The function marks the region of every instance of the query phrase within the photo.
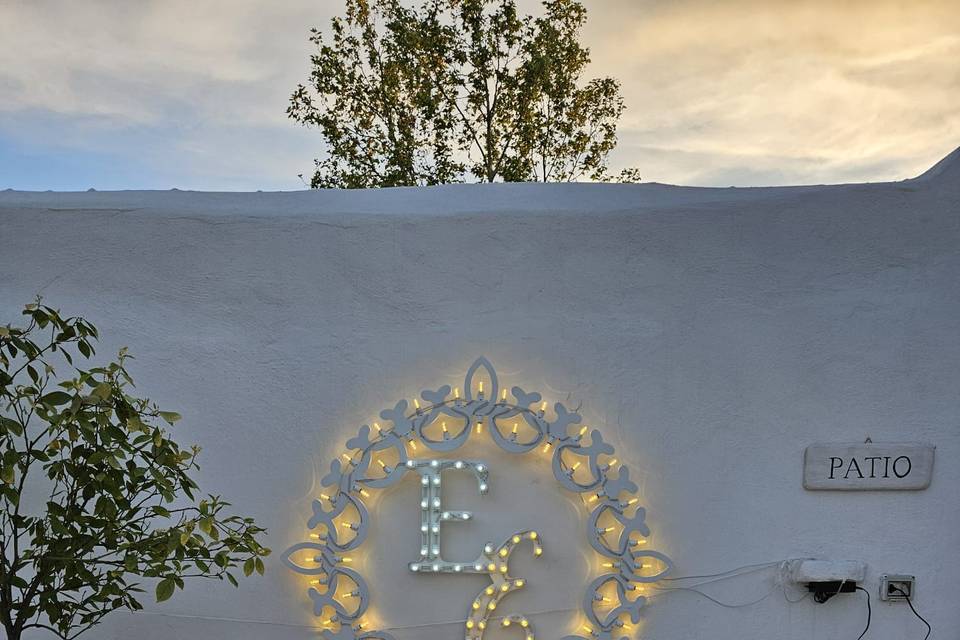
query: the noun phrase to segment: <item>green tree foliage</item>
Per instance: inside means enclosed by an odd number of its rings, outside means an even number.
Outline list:
[[[300,124],[319,128],[326,145],[326,155],[316,161],[311,187],[356,188],[438,184],[473,179],[484,181],[570,181],[582,178],[607,180],[607,156],[616,144],[616,125],[624,107],[618,82],[608,77],[580,81],[590,60],[589,51],[578,42],[588,14],[582,4],[574,0],[544,0],[540,16],[519,15],[514,0],[424,0],[414,9],[397,0],[346,0],[345,15],[333,18],[329,34],[312,29],[310,39],[317,47],[308,84],[297,86],[286,112]]]
[[[141,609],[139,579],[154,579],[156,601],[166,600],[191,577],[225,580],[237,585],[236,573],[264,572],[263,559],[270,552],[256,540],[265,531],[250,519],[227,514],[229,504],[215,496],[196,500],[197,485],[189,475],[197,469],[198,448],[182,449],[166,431],[180,416],[130,394],[134,384],[125,366],[130,357],[123,349],[116,360],[102,367],[80,368],[76,364],[93,356],[98,330],[83,318],[65,318],[39,301],[24,308],[25,326],[0,326],[0,620],[9,640],[18,640],[26,629],[44,629],[64,640],[72,639],[100,622],[105,615],[118,608]]]

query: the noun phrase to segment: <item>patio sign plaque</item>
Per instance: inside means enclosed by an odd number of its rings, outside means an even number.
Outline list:
[[[804,453],[803,485],[807,490],[923,490],[931,483],[935,446],[923,443],[869,443],[821,443],[808,446]]]

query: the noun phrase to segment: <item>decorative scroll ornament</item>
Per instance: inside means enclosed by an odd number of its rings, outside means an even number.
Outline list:
[[[538,448],[552,454],[551,467],[556,480],[567,490],[579,494],[590,511],[586,532],[589,545],[604,558],[605,572],[593,579],[586,589],[582,607],[588,623],[576,634],[562,640],[618,640],[628,637],[630,622],[637,623],[647,600],[639,594],[638,584],[658,581],[672,569],[672,561],[662,553],[641,548],[650,532],[628,468],[613,459],[614,447],[603,440],[599,431],[582,427],[573,435],[569,431],[583,419],[558,401],[553,407],[555,418],[548,421],[542,396],[515,386],[509,391],[500,388],[493,366],[482,356],[467,371],[462,392],[445,385],[436,390],[424,390],[411,410],[404,399],[379,414],[388,427],[362,425],[357,436],[347,441],[347,452],[331,463],[330,471],[320,482],[328,490],[312,503],[313,514],[306,523],[313,541],[299,543],[287,550],[282,559],[292,571],[312,578],[308,593],[315,614],[334,626],[321,631],[324,640],[394,640],[386,631],[367,630],[362,619],[371,604],[366,580],[349,566],[349,553],[361,546],[368,534],[369,514],[363,502],[371,489],[383,489],[412,474],[421,482],[421,545],[419,559],[408,565],[413,573],[486,573],[492,582],[470,603],[464,623],[464,640],[481,640],[501,599],[525,585],[525,580],[509,575],[509,558],[520,545],[529,542],[536,557],[543,553],[542,538],[536,531],[517,531],[498,546],[488,542],[474,562],[448,562],[441,557],[440,530],[442,523],[471,520],[471,513],[444,509],[440,493],[443,471],[455,470],[474,474],[481,494],[486,494],[490,469],[481,461],[422,458],[423,449],[446,453],[455,451],[473,437],[488,435],[504,452],[525,453]],[[518,629],[525,640],[536,640],[533,625],[525,616],[515,614],[500,618],[497,624]],[[490,385],[485,391],[483,373]]]

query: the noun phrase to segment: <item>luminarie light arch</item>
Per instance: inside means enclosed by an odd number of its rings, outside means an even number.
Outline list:
[[[498,546],[488,542],[474,563],[442,561],[438,525],[447,520],[469,520],[469,512],[443,511],[440,497],[441,471],[451,468],[475,473],[481,494],[486,492],[488,470],[483,463],[470,460],[415,458],[422,448],[446,454],[464,445],[471,437],[488,435],[503,450],[516,455],[536,450],[552,454],[551,466],[555,479],[567,490],[579,494],[590,512],[586,530],[588,544],[605,559],[603,572],[587,585],[581,608],[589,623],[565,640],[613,640],[630,631],[624,617],[636,624],[647,599],[641,595],[631,598],[639,583],[654,583],[672,570],[672,560],[658,551],[638,549],[650,534],[628,468],[613,459],[614,449],[599,433],[582,427],[571,433],[583,418],[557,401],[553,421],[546,419],[546,404],[538,393],[512,386],[510,402],[487,358],[478,358],[468,369],[462,390],[445,385],[436,390],[424,390],[411,411],[405,399],[379,414],[391,427],[362,425],[357,436],[347,441],[348,453],[332,461],[329,473],[320,482],[331,492],[312,502],[313,515],[306,523],[316,541],[298,543],[286,551],[282,560],[294,571],[314,578],[308,592],[316,616],[332,611],[329,621],[338,628],[321,632],[326,640],[394,640],[388,632],[367,629],[362,619],[371,604],[366,580],[349,565],[349,553],[361,546],[367,536],[370,515],[363,501],[372,489],[382,489],[398,482],[409,472],[419,476],[422,487],[420,560],[408,564],[413,573],[487,573],[492,581],[469,606],[463,629],[465,640],[480,640],[500,599],[525,585],[525,580],[509,576],[508,560],[515,547],[529,541],[537,557],[543,552],[542,537],[535,531],[516,532]],[[536,640],[533,625],[524,615],[515,614],[501,618],[499,625],[518,629],[526,640]],[[306,552],[309,557],[306,564],[296,562],[293,556]],[[480,371],[485,372],[491,387],[485,391]],[[448,429],[447,418],[459,423],[454,430]]]

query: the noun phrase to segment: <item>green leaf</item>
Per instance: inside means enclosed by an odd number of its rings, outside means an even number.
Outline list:
[[[178,412],[161,411],[157,413],[161,418],[171,425],[180,420],[181,416]]]
[[[107,399],[111,396],[112,390],[112,385],[108,382],[103,382],[99,384],[92,390],[91,395],[97,398],[102,401]]]
[[[263,575],[265,570],[264,564],[261,558],[255,558],[255,567],[258,574]]]
[[[172,577],[166,577],[157,584],[156,591],[156,600],[158,603],[169,599],[173,594],[175,587],[175,583]]]
[[[0,433],[3,433],[7,431],[18,437],[23,434],[23,427],[17,422],[8,418],[0,416]]]
[[[255,563],[253,558],[248,558],[250,559],[246,560],[243,566],[243,570],[244,576],[250,576],[255,568]]]
[[[71,395],[62,391],[54,391],[41,397],[41,402],[54,406],[62,405],[70,402],[72,398]]]

